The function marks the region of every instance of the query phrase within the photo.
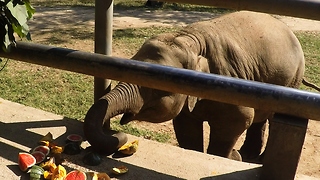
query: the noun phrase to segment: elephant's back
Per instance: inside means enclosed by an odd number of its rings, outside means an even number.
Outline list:
[[[299,44],[295,36],[286,24],[268,14],[255,12],[245,11],[240,11],[233,13],[227,14],[211,20],[194,23],[186,27],[186,31],[189,33],[199,33],[206,37],[203,38],[211,38],[208,40],[216,40],[218,39],[227,41],[228,39],[234,43],[239,43],[240,41],[243,45],[260,42],[264,44],[270,42],[278,44],[282,44],[289,40],[294,41],[295,45]]]
[[[206,54],[201,54],[209,60],[211,73],[224,75],[276,84],[288,86],[296,86],[294,81],[300,82],[304,71],[304,58],[302,49],[298,40],[290,29],[282,22],[267,14],[245,11],[231,13],[209,21],[204,21],[192,24],[184,30],[198,37],[201,48],[205,46],[206,50],[201,50]],[[287,83],[284,79],[288,79]]]

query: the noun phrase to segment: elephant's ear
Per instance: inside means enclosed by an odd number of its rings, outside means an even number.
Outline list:
[[[196,68],[193,70],[209,73],[208,60],[204,57],[200,55],[198,57],[197,55],[196,63],[194,68]],[[189,111],[192,112],[196,104],[199,99],[198,97],[190,96],[190,94],[187,98],[187,103]]]
[[[209,67],[207,58],[204,57],[200,55],[198,57],[197,55],[196,66],[194,70],[202,72],[209,73],[210,71],[209,72]]]
[[[192,112],[198,100],[198,98],[193,96],[188,96],[187,99],[187,103],[189,111],[190,112]]]

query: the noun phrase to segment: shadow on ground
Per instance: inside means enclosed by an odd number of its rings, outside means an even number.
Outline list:
[[[64,118],[60,120],[51,120],[51,119],[40,121],[33,121],[29,119],[25,121],[21,118],[21,122],[13,123],[8,123],[0,122],[0,139],[3,139],[0,143],[0,156],[3,158],[16,164],[7,165],[7,168],[11,170],[13,174],[14,174],[22,180],[28,180],[30,175],[19,170],[17,157],[19,152],[25,152],[25,149],[31,149],[39,144],[36,143],[44,136],[42,134],[38,134],[37,131],[46,132],[42,129],[48,130],[52,129],[53,134],[57,134],[57,130],[62,128],[63,133],[54,140],[60,145],[65,144],[66,137],[70,134],[79,134],[83,136],[82,127],[82,122],[72,119]],[[140,167],[120,161],[121,158],[114,159],[110,157],[103,157],[103,163],[98,166],[91,166],[85,165],[82,161],[82,157],[87,153],[84,149],[81,154],[72,156],[66,155],[62,155],[67,161],[63,164],[66,169],[69,172],[80,167],[88,170],[100,172],[107,172],[112,177],[110,170],[114,167],[124,165],[130,169],[130,173],[117,177],[119,179],[154,179],[151,177],[156,177],[160,179],[182,179],[176,177],[151,170],[146,168]]]
[[[256,172],[261,172],[262,168],[263,167],[258,167],[256,168],[246,170],[238,171],[237,171],[230,173],[219,175],[210,177],[206,177],[199,179],[202,180],[241,180],[246,179],[243,177],[253,177],[258,173]],[[258,179],[259,179],[257,175],[256,177]]]
[[[94,7],[75,7],[62,6],[58,7],[36,7],[36,13],[33,20],[29,21],[30,26],[33,28],[35,33],[40,30],[43,31],[64,27],[76,27],[83,26],[87,27],[90,26],[94,26]],[[150,23],[155,23],[165,25],[170,25],[174,24],[179,25],[184,25],[188,24],[202,20],[207,20],[213,18],[217,16],[217,14],[206,12],[184,11],[165,11],[167,10],[156,11],[141,9],[124,10],[120,10],[114,9],[113,18],[114,24],[114,28],[117,29],[117,24],[120,20],[125,21],[127,20],[126,24],[130,24],[135,28],[134,22],[139,22],[139,26],[140,28],[142,23],[145,23],[144,27],[150,27]]]
[[[62,127],[66,129],[66,132],[62,135],[56,138],[56,142],[60,143],[64,142],[68,134],[76,133],[78,134],[82,134],[82,126],[80,121],[73,120],[71,119],[65,118],[61,120],[51,120],[35,121],[29,120],[22,122],[12,123],[8,123],[0,122],[0,138],[12,142],[9,144],[2,142],[4,141],[0,142],[0,156],[8,160],[12,161],[17,162],[17,154],[24,150],[18,147],[22,146],[31,148],[36,146],[38,141],[42,138],[43,135],[32,132],[32,129],[52,128]]]
[[[60,145],[64,145],[66,137],[70,134],[74,134],[75,133],[83,136],[82,125],[83,123],[79,121],[67,118],[57,119],[34,120],[31,118],[24,119],[20,119],[19,121],[11,122],[7,120],[5,122],[1,121],[0,124],[0,140],[1,138],[0,147],[0,157],[5,160],[0,161],[9,161],[14,163],[6,163],[6,166],[11,176],[15,176],[21,180],[25,180],[29,179],[29,174],[20,171],[17,162],[18,153],[28,151],[37,146],[37,142],[47,133],[50,132],[54,135],[55,141]],[[133,157],[125,157],[109,156],[103,157],[102,163],[98,166],[89,166],[84,164],[82,160],[84,155],[89,152],[85,148],[80,154],[71,156],[67,155],[62,156],[67,160],[63,164],[68,172],[75,169],[86,171],[106,172],[112,177],[111,168],[124,165],[129,169],[129,173],[115,177],[118,179],[165,179],[167,180],[182,179],[182,178],[160,172],[147,168],[148,166],[143,167],[132,163],[139,161],[139,158],[148,158],[141,154],[138,156],[133,155]],[[214,172],[212,177],[206,177],[202,179],[242,179],[245,177],[251,177],[257,175],[257,170],[253,169],[248,170],[244,170],[222,175],[215,175]],[[158,157],[160,162],[163,157]],[[131,159],[131,163],[126,160]],[[149,163],[155,163],[154,161]]]

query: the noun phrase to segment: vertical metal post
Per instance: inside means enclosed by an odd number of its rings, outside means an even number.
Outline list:
[[[270,121],[269,132],[269,136],[267,144],[263,161],[263,165],[262,174],[260,177],[261,180],[294,180],[304,141],[307,129],[308,119],[291,116],[287,115],[279,114],[275,114],[274,118]]]
[[[113,0],[95,0],[95,38],[94,36],[95,42],[95,53],[110,55],[112,54],[112,42],[113,10]],[[98,100],[106,91],[110,91],[111,87],[111,80],[103,79],[95,77],[94,80],[94,101]]]

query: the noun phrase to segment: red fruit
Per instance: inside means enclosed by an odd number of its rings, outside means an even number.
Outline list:
[[[40,151],[41,152],[47,156],[49,154],[50,150],[51,149],[47,146],[42,145],[35,147],[32,152]]]
[[[80,142],[84,139],[79,135],[75,134],[71,134],[67,137],[67,141],[72,142]]]
[[[86,174],[83,172],[78,170],[74,170],[70,172],[65,176],[64,180],[86,180]]]
[[[32,155],[28,153],[25,153],[21,152],[20,154],[19,152],[18,159],[18,164],[20,169],[25,172],[29,168],[36,164],[36,158]]]
[[[35,157],[36,161],[36,165],[37,164],[43,161],[46,157],[47,156],[43,153],[39,151],[35,151],[30,154]]]

